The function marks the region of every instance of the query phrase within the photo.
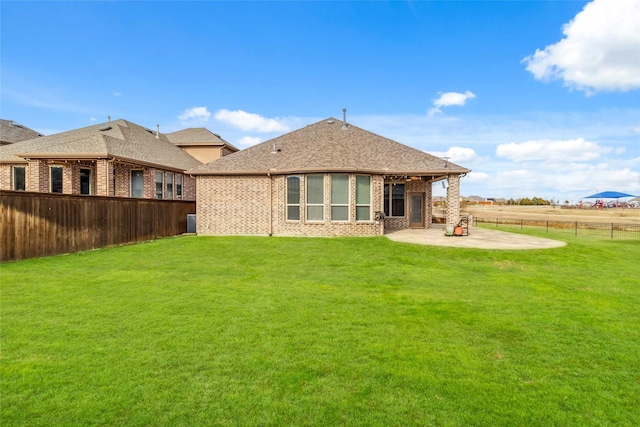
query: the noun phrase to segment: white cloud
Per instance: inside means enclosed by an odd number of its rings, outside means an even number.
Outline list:
[[[581,162],[594,160],[605,154],[610,153],[613,149],[610,147],[604,147],[593,142],[587,141],[583,138],[568,140],[534,140],[521,143],[515,143],[499,144],[496,149],[496,155],[516,162],[535,161],[543,160],[553,162]]]
[[[261,142],[261,138],[257,137],[244,136],[238,141],[238,145],[242,147],[247,147],[255,145]]]
[[[638,30],[640,19],[640,0],[595,0],[590,3],[570,22],[562,26],[565,38],[554,44],[547,46],[542,50],[537,49],[534,54],[524,58],[522,62],[527,64],[526,69],[532,73],[536,79],[546,81],[561,78],[566,86],[590,93],[594,91],[626,91],[640,88],[640,38]]]
[[[240,110],[230,111],[225,109],[221,109],[215,113],[215,119],[222,122],[226,123],[245,131],[266,132],[284,132],[289,130],[289,127],[277,120],[263,117],[257,114],[247,112]]]
[[[89,121],[92,122],[97,122],[97,118],[93,117],[90,117]]]
[[[429,110],[428,115],[432,116],[437,113],[441,113],[441,107],[458,106],[464,106],[468,100],[476,97],[475,94],[467,90],[463,93],[456,92],[452,92],[442,93],[438,99],[433,102],[434,107]]]
[[[118,97],[122,95],[122,92],[114,91],[113,94],[113,96]]]
[[[451,147],[445,152],[436,152],[430,153],[436,156],[442,158],[447,157],[451,162],[464,165],[470,163],[477,161],[479,157],[475,151],[471,148],[455,147]]]
[[[207,107],[194,107],[192,108],[188,108],[177,118],[184,121],[192,119],[195,120],[206,121],[210,118],[211,114],[207,109]]]

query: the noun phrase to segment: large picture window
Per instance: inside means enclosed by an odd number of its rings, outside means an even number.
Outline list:
[[[136,198],[143,198],[144,178],[144,174],[143,170],[131,170],[131,197]]]
[[[50,166],[50,189],[51,193],[63,193],[63,166]]]
[[[306,198],[307,206],[306,208],[307,212],[306,219],[309,221],[324,221],[324,176],[320,174],[312,174],[306,176],[306,192],[307,196]]]
[[[356,221],[369,221],[371,218],[371,177],[359,175],[356,178]]]
[[[349,174],[331,174],[331,221],[349,221]]]
[[[164,173],[162,172],[156,172],[155,176],[156,176],[155,180],[156,188],[156,198],[159,199],[163,199],[164,195]]]
[[[405,217],[405,184],[395,184],[389,183],[384,185],[384,212],[386,216],[393,217]]]
[[[286,203],[287,215],[286,219],[290,221],[300,221],[300,176],[287,176],[287,198]]]
[[[22,191],[26,190],[26,168],[23,166],[13,166],[13,190]]]

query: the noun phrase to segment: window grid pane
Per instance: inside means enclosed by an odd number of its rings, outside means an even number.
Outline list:
[[[163,197],[163,189],[164,185],[163,179],[164,175],[163,172],[156,172],[156,198],[158,199],[162,199]]]
[[[287,179],[287,220],[292,221],[300,221],[300,176],[288,176]]]
[[[370,204],[371,196],[371,183],[370,176],[356,176],[356,221],[369,221],[371,218],[371,208]]]
[[[307,175],[306,182],[307,180],[307,220],[312,221],[324,221],[324,175],[318,174]]]

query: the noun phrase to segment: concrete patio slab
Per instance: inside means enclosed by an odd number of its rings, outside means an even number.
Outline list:
[[[493,249],[519,250],[528,249],[540,249],[555,248],[565,246],[565,242],[544,238],[528,236],[503,231],[480,228],[470,227],[468,236],[444,236],[444,226],[434,225],[430,229],[416,229],[388,230],[385,234],[390,240],[400,242],[427,245],[466,248]]]

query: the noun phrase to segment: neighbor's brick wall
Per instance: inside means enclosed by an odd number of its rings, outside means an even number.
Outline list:
[[[196,226],[197,235],[268,235],[270,231],[269,221],[270,213],[270,178],[266,176],[198,176],[196,188],[197,201],[196,210],[197,217]]]
[[[5,190],[12,190],[13,188],[12,184],[13,174],[13,166],[17,166],[19,165],[5,164],[0,164],[0,189]],[[18,166],[27,166],[23,164]],[[25,171],[25,175],[29,174]]]

